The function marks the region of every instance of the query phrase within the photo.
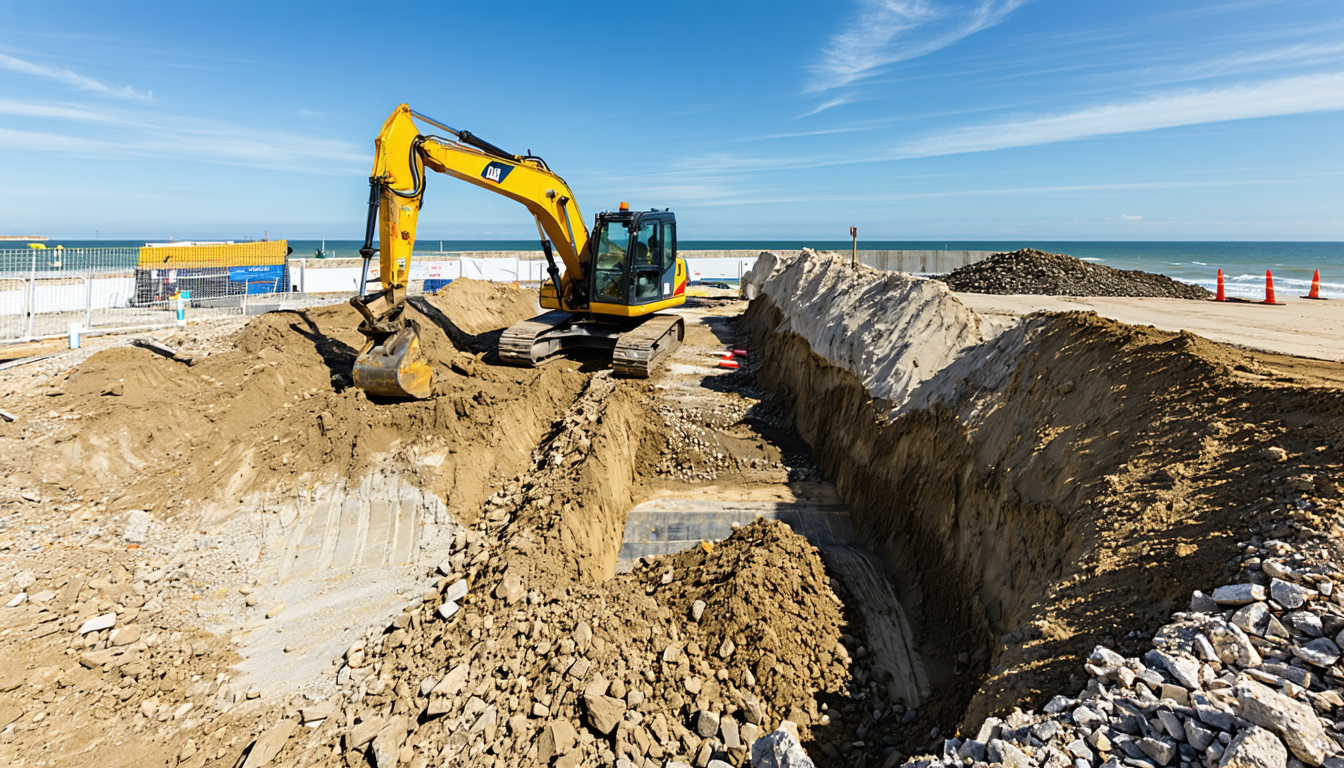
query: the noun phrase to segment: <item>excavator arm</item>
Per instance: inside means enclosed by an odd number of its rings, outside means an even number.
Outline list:
[[[359,293],[351,302],[364,318],[359,330],[367,339],[354,367],[355,385],[374,395],[427,398],[431,390],[431,370],[419,348],[418,327],[403,315],[418,218],[426,186],[426,167],[502,195],[523,204],[535,217],[543,250],[548,261],[549,283],[542,289],[542,303],[570,311],[581,311],[589,306],[583,278],[591,255],[581,212],[567,184],[538,157],[513,155],[463,130],[458,130],[413,111],[403,103],[387,118],[376,141],[365,240],[360,252],[365,262]],[[365,294],[368,271],[373,254],[378,253],[380,291]],[[450,136],[422,135],[412,118],[446,131]],[[557,254],[566,268],[562,276],[554,260]],[[378,248],[372,243],[376,231]]]

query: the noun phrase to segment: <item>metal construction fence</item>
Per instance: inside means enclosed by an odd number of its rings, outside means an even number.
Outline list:
[[[254,313],[281,307],[283,294],[355,294],[364,265],[361,259],[289,259],[286,240],[251,243],[190,244],[137,248],[51,249],[0,250],[0,342],[63,336],[75,322],[87,331],[168,325],[174,322],[180,303],[190,319]],[[457,278],[536,284],[546,280],[546,263],[538,252],[419,252],[412,258],[409,292],[433,292]],[[988,252],[956,251],[860,251],[857,260],[876,269],[929,274],[944,273],[988,257]],[[683,251],[692,282],[733,284],[753,266],[761,251]],[[376,259],[370,266],[369,282],[376,287],[378,272]]]
[[[538,252],[461,253],[455,252],[417,252],[413,257],[409,272],[408,293],[433,292],[458,278],[527,284],[538,284],[547,280],[547,263]],[[308,294],[353,293],[358,290],[363,264],[361,259],[343,258],[339,259],[292,259],[290,272],[294,290]],[[691,281],[737,281],[754,264],[759,252],[714,251],[710,252],[683,252]],[[375,286],[379,276],[378,263],[370,263],[368,281]]]
[[[290,290],[286,241],[260,242],[137,248],[25,249],[0,250],[0,342],[66,335],[73,322],[87,330],[173,324],[179,303],[189,308],[193,317],[247,313],[249,296]]]

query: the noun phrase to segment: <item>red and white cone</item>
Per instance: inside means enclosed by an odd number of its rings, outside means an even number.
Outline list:
[[[1302,297],[1300,298],[1315,300],[1325,300],[1319,294],[1320,281],[1319,268],[1314,273],[1314,275],[1308,295]]]
[[[1271,270],[1266,269],[1266,277],[1265,300],[1257,303],[1268,305],[1284,305],[1276,300]]]

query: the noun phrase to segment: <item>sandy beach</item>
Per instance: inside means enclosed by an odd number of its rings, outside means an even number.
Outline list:
[[[958,298],[965,304],[989,319],[1006,315],[1023,315],[1038,311],[1088,311],[1132,325],[1148,325],[1167,331],[1188,331],[1212,340],[1276,354],[1291,355],[1334,361],[1344,361],[1344,301],[1311,301],[1279,296],[1284,306],[1267,306],[1244,303],[1223,303],[1177,299],[1003,295],[959,293]]]

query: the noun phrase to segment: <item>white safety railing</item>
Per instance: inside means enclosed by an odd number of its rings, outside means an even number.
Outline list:
[[[191,292],[185,311],[191,319],[262,311],[278,306],[284,294],[353,294],[359,289],[362,266],[361,259],[292,259],[285,263],[196,269],[138,266],[139,248],[99,248],[95,249],[0,249],[0,342],[66,335],[71,323],[79,323],[84,330],[166,325],[175,322],[179,293]],[[412,260],[410,293],[433,291],[458,278],[537,284],[547,281],[547,264],[539,252],[515,252],[487,255],[476,253],[418,252]],[[858,251],[859,261],[879,269],[928,273],[946,272],[984,258],[988,253],[951,251]],[[683,251],[691,283],[735,283],[755,264],[758,251]],[[370,266],[369,283],[377,286],[378,270],[376,259]]]
[[[274,285],[253,285],[257,280],[231,275],[228,269],[157,269],[138,266],[139,248],[50,249],[0,249],[0,343],[65,336],[74,322],[84,331],[169,325],[176,321],[180,293],[191,292],[185,306],[193,318],[248,313],[250,304],[267,304],[268,296],[256,294],[259,289],[272,294],[290,289],[286,266],[270,267],[275,274],[266,276]]]

